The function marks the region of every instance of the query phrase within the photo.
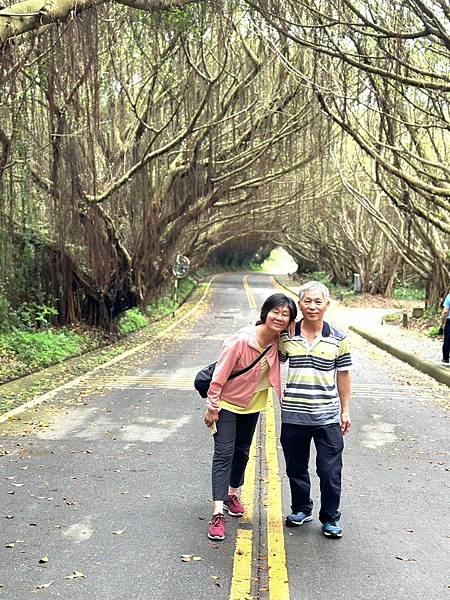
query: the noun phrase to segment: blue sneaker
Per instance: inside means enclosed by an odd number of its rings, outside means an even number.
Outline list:
[[[286,526],[299,526],[303,525],[303,523],[312,521],[314,517],[310,514],[308,515],[303,512],[297,512],[299,513],[294,513],[287,516],[285,522]]]
[[[326,537],[335,538],[341,538],[342,536],[342,529],[338,520],[330,522],[327,522],[322,525],[322,532]]]

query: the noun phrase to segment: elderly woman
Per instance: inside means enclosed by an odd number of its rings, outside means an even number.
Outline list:
[[[238,490],[243,483],[245,470],[248,461],[249,451],[260,412],[266,408],[269,391],[273,388],[281,398],[280,364],[278,354],[278,345],[280,333],[288,327],[296,318],[297,310],[295,302],[283,294],[277,293],[267,298],[261,308],[260,319],[257,323],[243,328],[224,342],[216,366],[207,397],[207,410],[204,416],[204,421],[208,427],[216,427],[214,438],[214,452],[212,468],[213,515],[208,534],[209,539],[220,540],[225,539],[224,509],[232,516],[243,516],[245,509],[238,498]],[[234,379],[228,380],[230,374],[251,365],[261,354],[265,354],[252,369]]]

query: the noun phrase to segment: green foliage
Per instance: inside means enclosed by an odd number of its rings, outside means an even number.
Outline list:
[[[22,306],[18,313],[18,317],[20,321],[27,329],[35,329],[44,328],[49,327],[54,317],[58,316],[58,311],[53,307],[48,306],[44,304],[40,304],[32,302]]]
[[[401,285],[396,285],[392,295],[393,299],[406,300],[419,300],[423,301],[425,298],[425,289],[421,286],[417,284],[410,284],[406,283]]]
[[[200,279],[201,279],[205,278],[208,274],[208,270],[205,268],[200,268],[196,271],[195,276],[195,278]]]
[[[310,281],[317,281],[322,283],[325,285],[330,289],[333,285],[330,279],[330,275],[328,273],[321,271],[315,271],[313,272],[308,274],[307,276],[307,280]]]
[[[68,357],[80,354],[86,350],[88,345],[87,340],[82,336],[78,334],[66,331],[56,332],[52,330],[41,332],[36,332],[16,331],[0,335],[0,345],[5,353],[13,358],[18,359],[22,365],[34,370],[46,367],[52,364],[66,360]]]
[[[136,307],[125,312],[119,321],[118,328],[120,335],[127,335],[133,332],[143,328],[148,325],[148,320]]]
[[[6,331],[9,327],[9,319],[11,312],[11,307],[9,301],[3,293],[2,289],[0,287],[0,332]]]
[[[146,313],[151,321],[153,322],[161,319],[174,311],[174,293],[173,288],[161,296],[156,300],[147,306]],[[196,279],[191,275],[179,280],[178,289],[178,302],[180,306],[183,303],[192,291],[197,285]],[[195,277],[201,277],[201,271],[195,273]]]
[[[383,323],[399,324],[401,320],[401,313],[399,312],[392,312],[394,313],[390,313],[383,316]]]
[[[351,300],[357,297],[359,295],[351,288],[343,288],[340,293],[342,294],[344,302],[348,300]]]
[[[262,271],[262,269],[261,264],[255,261],[250,261],[248,265],[248,269],[252,271],[256,271],[257,272]]]
[[[437,338],[439,335],[439,326],[433,326],[428,330],[427,335],[432,338]]]
[[[98,336],[98,332],[92,329],[87,332],[79,329],[75,331],[49,329],[44,331],[32,330],[43,325],[47,327],[51,318],[56,315],[56,310],[43,304],[36,303],[24,305],[18,313],[14,312],[5,296],[0,288],[0,382],[6,382],[64,361],[69,358],[83,354],[104,344],[106,339]],[[131,309],[124,314],[119,322],[119,332],[124,336],[147,326],[150,320],[137,309]],[[148,307],[147,312],[154,322],[173,312],[173,290]],[[178,298],[181,305],[198,283],[198,279],[207,274],[205,270],[196,272],[194,276],[180,280]],[[25,326],[29,330],[22,330]]]

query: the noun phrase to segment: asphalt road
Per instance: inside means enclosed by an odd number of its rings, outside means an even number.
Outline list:
[[[352,334],[354,369],[352,404],[353,431],[346,440],[342,518],[344,538],[332,541],[321,536],[318,519],[295,530],[280,527],[282,515],[289,511],[288,485],[278,441],[271,429],[271,412],[261,419],[255,451],[255,479],[246,483],[253,500],[253,515],[245,522],[227,517],[227,540],[213,544],[205,537],[211,512],[210,471],[212,440],[202,421],[204,402],[191,387],[193,373],[216,358],[223,337],[256,318],[256,306],[275,290],[268,275],[250,274],[244,287],[242,274],[217,277],[208,296],[183,323],[144,350],[98,372],[40,406],[0,426],[0,597],[21,600],[45,598],[116,600],[229,599],[264,598],[272,600],[371,600],[389,598],[397,600],[439,600],[449,597],[449,511],[448,414],[434,401],[437,393],[426,376],[413,380],[407,367]],[[339,324],[339,312],[333,312],[330,319]],[[273,514],[279,496],[283,507]],[[314,496],[319,497],[315,481]]]

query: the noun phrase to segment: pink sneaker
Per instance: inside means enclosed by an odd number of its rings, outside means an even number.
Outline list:
[[[213,515],[210,526],[208,532],[208,538],[214,540],[222,540],[225,538],[224,517],[223,513],[218,513]]]
[[[241,503],[239,498],[235,495],[228,495],[228,500],[224,502],[224,509],[232,516],[238,517],[243,516],[245,512],[245,508]]]

